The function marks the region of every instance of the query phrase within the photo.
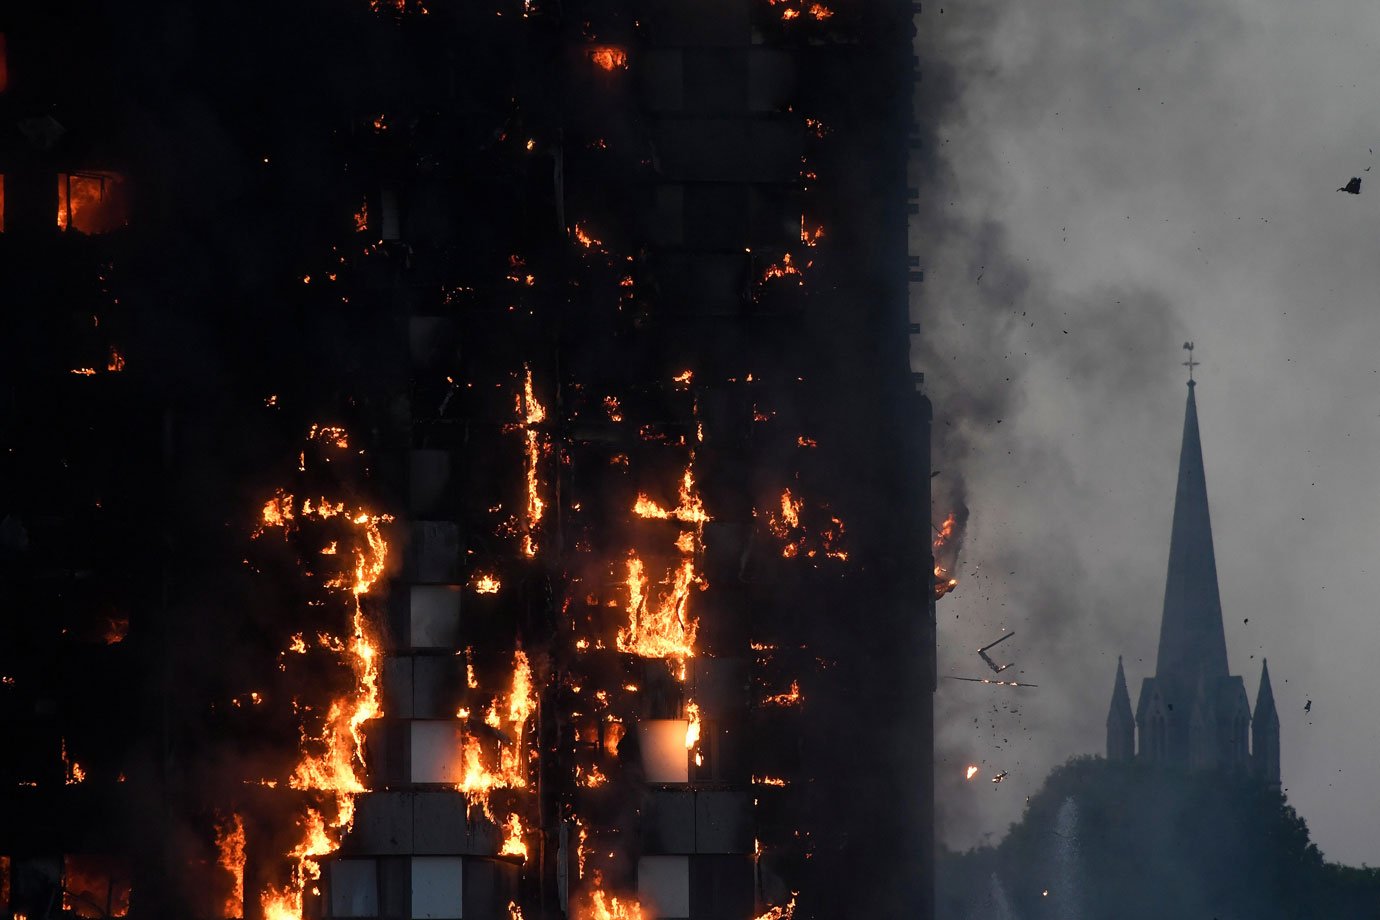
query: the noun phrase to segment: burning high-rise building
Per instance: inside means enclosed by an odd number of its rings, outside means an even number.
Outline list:
[[[6,489],[0,514],[5,600],[0,696],[8,754],[0,768],[0,907],[14,916],[481,918],[912,918],[932,915],[931,702],[935,601],[951,584],[930,551],[928,410],[908,366],[907,163],[912,72],[910,3],[826,5],[777,0],[605,2],[313,0],[286,8],[176,4],[14,13],[4,28],[4,229]]]

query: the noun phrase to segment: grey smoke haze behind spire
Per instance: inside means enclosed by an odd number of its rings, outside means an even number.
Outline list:
[[[1262,655],[1273,660],[1287,790],[1328,859],[1380,862],[1380,802],[1371,781],[1380,752],[1370,697],[1358,684],[1380,639],[1371,599],[1380,594],[1380,355],[1380,261],[1373,256],[1380,215],[1364,196],[1336,195],[1337,175],[1361,175],[1380,128],[1380,95],[1374,92],[1380,8],[1355,0],[1311,8],[1275,1],[1170,0],[1149,6],[1058,0],[1036,6],[980,1],[920,15],[919,119],[934,132],[912,181],[922,192],[912,247],[926,273],[915,294],[915,316],[924,326],[913,358],[936,402],[936,484],[960,477],[971,514],[956,592],[939,602],[940,674],[966,674],[977,662],[971,651],[1004,627],[1021,632],[1008,653],[1016,678],[1041,684],[1026,692],[944,680],[937,698],[940,838],[960,847],[1000,836],[1049,768],[1072,754],[1102,750],[1107,682],[1120,653],[1132,684],[1153,673],[1170,538],[1182,403],[1182,342],[1196,340],[1203,400],[1202,432],[1229,666],[1255,695]],[[961,781],[968,762],[1011,771],[999,788],[976,790]]]

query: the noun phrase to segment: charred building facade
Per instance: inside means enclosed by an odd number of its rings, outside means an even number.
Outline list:
[[[827,5],[790,0],[494,1],[316,0],[284,8],[221,4],[57,5],[6,14],[0,89],[0,291],[5,301],[0,660],[0,917],[700,919],[932,917],[932,715],[935,579],[930,533],[929,405],[909,367],[908,143],[914,66],[910,2]]]
[[[1120,658],[1107,723],[1107,759],[1140,760],[1201,769],[1213,769],[1253,776],[1270,785],[1279,786],[1279,725],[1267,664],[1263,662],[1254,714],[1241,677],[1229,674],[1195,395],[1195,381],[1189,381],[1156,673],[1144,680],[1134,714]]]

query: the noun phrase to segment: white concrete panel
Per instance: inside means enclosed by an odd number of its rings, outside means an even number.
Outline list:
[[[413,721],[409,724],[411,765],[410,780],[414,783],[435,783],[458,784],[464,776],[460,756],[463,732],[459,721],[439,721]]]
[[[330,863],[330,916],[338,918],[357,917],[374,917],[379,914],[377,864],[373,859],[339,859]]]
[[[412,648],[440,648],[453,649],[457,647],[460,616],[461,588],[457,585],[415,585],[410,588],[409,600],[410,616],[410,639]]]
[[[638,894],[644,920],[659,920],[673,918],[688,918],[690,914],[690,895],[689,856],[642,856],[638,864]]]
[[[412,910],[411,917],[415,920],[463,920],[463,860],[458,857],[414,857],[411,862],[412,872]]]

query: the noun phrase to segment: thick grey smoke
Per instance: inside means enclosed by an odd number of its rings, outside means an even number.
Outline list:
[[[1197,342],[1200,414],[1231,665],[1254,694],[1262,656],[1269,655],[1282,715],[1284,784],[1329,859],[1376,862],[1377,799],[1364,783],[1380,751],[1355,682],[1378,635],[1366,612],[1378,584],[1374,554],[1380,539],[1374,468],[1380,449],[1376,236],[1380,212],[1374,198],[1332,191],[1373,163],[1380,116],[1372,42],[1380,27],[1380,11],[1355,1],[1319,12],[1282,3],[1190,2],[1106,4],[1091,0],[1058,0],[1037,6],[990,2],[924,7],[918,40],[925,76],[916,93],[923,142],[912,180],[922,193],[911,244],[926,273],[912,307],[923,328],[913,357],[936,404],[936,523],[960,499],[971,511],[957,592],[939,602],[941,675],[983,676],[976,649],[1012,629],[1018,636],[1001,647],[1031,691],[942,680],[937,702],[939,835],[955,847],[1000,837],[1051,766],[1076,753],[1101,751],[1116,656],[1124,653],[1132,695],[1153,671],[1184,397],[1183,341]],[[985,768],[972,782],[962,779],[968,762]],[[998,769],[1011,772],[1000,786],[987,781]]]

